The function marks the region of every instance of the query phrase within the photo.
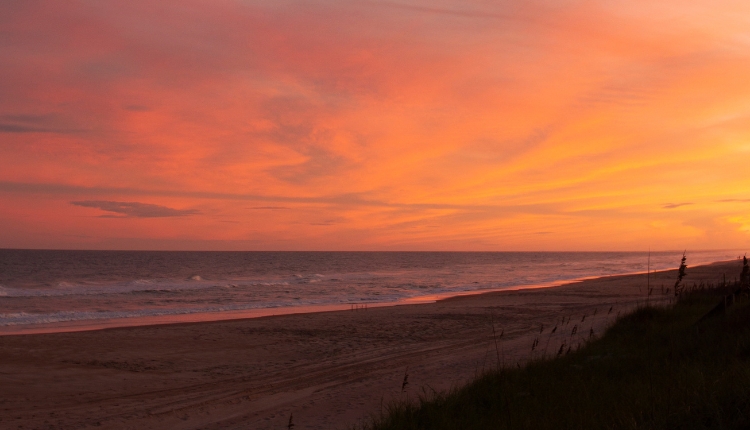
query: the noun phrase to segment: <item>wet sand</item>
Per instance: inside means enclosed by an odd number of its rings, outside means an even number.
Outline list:
[[[499,365],[514,366],[532,358],[555,355],[563,345],[574,348],[593,332],[596,337],[618,316],[647,301],[646,274],[599,278],[550,288],[490,293],[446,299],[437,303],[278,316],[251,319],[120,328],[83,332],[9,336],[0,336],[0,428],[72,428],[285,429],[292,413],[295,430],[345,428],[380,410],[387,402],[462,385],[483,370]],[[733,261],[688,268],[687,284],[735,279],[741,271],[741,262]],[[672,295],[661,295],[661,286],[672,288],[677,270],[650,274],[651,302],[669,301]],[[405,373],[409,375],[406,389],[401,391]],[[539,338],[539,346],[530,350],[535,338]]]

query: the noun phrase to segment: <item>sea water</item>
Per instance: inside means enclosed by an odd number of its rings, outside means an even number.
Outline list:
[[[336,307],[407,303],[466,293],[549,285],[575,279],[647,271],[679,267],[682,252],[468,252],[166,252],[110,251],[0,250],[0,333],[11,333],[43,325],[48,331],[63,330],[73,322],[80,328],[97,328],[97,322],[108,321],[108,326],[130,325],[133,320],[147,321],[156,317],[178,317],[174,321],[223,319],[227,314],[243,316],[242,312],[265,310],[291,311]],[[737,251],[693,251],[688,253],[688,264],[693,265],[737,258]]]

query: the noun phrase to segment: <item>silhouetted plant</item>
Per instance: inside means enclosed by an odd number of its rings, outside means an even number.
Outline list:
[[[497,338],[494,323],[494,313],[491,313],[491,319],[493,338],[495,346],[497,359],[497,364],[498,368],[499,368],[501,364],[500,359],[500,353],[497,340],[499,339]],[[499,338],[502,339],[504,333],[504,329],[503,328]]]
[[[401,388],[401,389],[402,394],[406,389],[407,385],[409,384],[408,379],[408,366],[407,366],[403,380]]]
[[[682,290],[681,282],[684,276],[686,276],[685,271],[687,267],[686,262],[686,252],[684,252],[682,257],[681,262],[678,273],[678,278],[674,286],[674,292],[675,296],[679,296],[679,295]]]

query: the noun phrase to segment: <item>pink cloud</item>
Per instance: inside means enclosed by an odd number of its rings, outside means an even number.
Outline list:
[[[592,232],[610,231],[614,218],[632,216],[624,233],[611,235],[612,247],[655,234],[645,227],[677,187],[685,194],[678,199],[697,203],[680,211],[701,212],[718,188],[731,197],[750,183],[733,171],[750,131],[747,126],[750,58],[742,20],[745,4],[660,2],[606,3],[326,2],[298,4],[279,2],[132,2],[122,4],[73,2],[14,2],[0,5],[4,42],[0,47],[5,66],[0,69],[0,175],[2,204],[25,206],[5,220],[33,232],[29,219],[45,222],[44,200],[54,195],[68,229],[82,233],[95,228],[75,221],[79,208],[64,207],[68,201],[135,202],[169,208],[197,208],[202,217],[186,217],[167,229],[156,219],[131,220],[126,234],[151,241],[177,237],[211,241],[240,237],[260,247],[273,247],[272,235],[306,244],[348,248],[402,246],[468,247],[485,237],[487,246],[526,246],[523,241],[506,237],[503,230],[554,231],[534,238],[529,247],[547,248],[566,238],[577,247],[601,247]],[[237,200],[262,202],[249,207],[290,207],[273,213],[240,209]],[[98,226],[95,234],[105,239],[109,229]],[[440,229],[417,229],[421,225],[440,225]],[[338,233],[319,230],[335,225]],[[727,229],[725,243],[735,241]]]

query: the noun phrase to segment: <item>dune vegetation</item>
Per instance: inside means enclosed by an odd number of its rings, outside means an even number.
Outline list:
[[[578,350],[560,352],[553,358],[535,360],[520,368],[499,368],[484,374],[469,384],[446,393],[425,394],[421,399],[392,404],[359,428],[369,430],[424,429],[707,429],[750,428],[750,301],[743,277],[740,283],[684,286],[677,301],[668,306],[644,306],[618,320],[598,339],[593,338]]]

